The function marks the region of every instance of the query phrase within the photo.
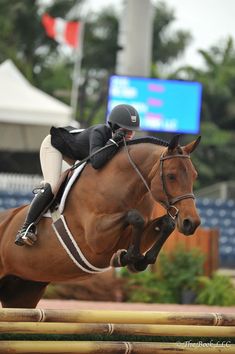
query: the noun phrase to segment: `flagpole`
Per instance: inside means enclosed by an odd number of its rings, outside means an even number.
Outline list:
[[[72,116],[72,120],[76,120],[76,116],[78,100],[79,86],[79,81],[81,74],[81,65],[83,54],[83,48],[84,28],[84,22],[79,22],[78,47],[75,50],[75,59],[73,72],[72,83],[71,98]]]

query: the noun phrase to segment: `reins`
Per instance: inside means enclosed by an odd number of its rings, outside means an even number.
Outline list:
[[[167,190],[165,181],[163,173],[163,162],[168,159],[179,158],[187,158],[191,159],[189,155],[183,155],[179,154],[170,156],[164,156],[162,154],[159,161],[160,171],[160,177],[162,185],[163,191],[165,193],[167,200],[165,201],[157,200],[167,211],[168,215],[173,219],[177,219],[176,218],[179,212],[179,210],[174,204],[184,199],[195,199],[194,194],[190,193],[185,194],[177,197],[171,198]],[[124,147],[128,157],[128,159],[133,168],[140,178],[153,199],[155,199],[149,186],[146,180],[137,166],[131,157],[129,151],[125,138],[123,140]],[[88,161],[92,157],[102,151],[114,145],[111,144],[103,147],[99,149],[82,160],[74,164],[70,169],[71,171],[75,169],[84,163]]]
[[[85,162],[89,161],[91,157],[92,158],[95,155],[104,150],[108,149],[109,147],[113,147],[113,146],[111,143],[110,145],[106,145],[97,150],[82,160],[74,164],[70,169],[70,170],[74,170],[75,169],[81,165]]]
[[[191,159],[189,155],[183,155],[179,154],[170,156],[163,156],[163,153],[161,154],[159,167],[160,165],[160,177],[162,185],[163,191],[167,197],[167,201],[156,200],[167,210],[168,215],[174,220],[177,216],[179,212],[179,210],[174,204],[184,199],[195,199],[195,198],[194,194],[190,193],[185,194],[177,197],[171,198],[167,190],[165,181],[163,173],[163,162],[168,159],[179,158],[187,158]],[[149,186],[147,182],[138,168],[131,157],[125,139],[123,139],[125,149],[130,163],[134,169],[141,179],[147,190],[150,194],[153,199],[155,200],[155,199]]]
[[[126,152],[130,163],[134,169],[141,179],[146,188],[151,195],[154,200],[153,194],[152,196],[152,192],[147,183],[145,179],[140,171],[132,159],[130,155],[129,150],[126,143],[125,139],[123,139],[125,150],[126,148]]]

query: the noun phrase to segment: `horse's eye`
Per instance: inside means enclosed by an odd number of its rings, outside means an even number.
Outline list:
[[[175,174],[169,173],[168,175],[167,173],[167,178],[171,181],[175,181],[176,179],[176,178]]]

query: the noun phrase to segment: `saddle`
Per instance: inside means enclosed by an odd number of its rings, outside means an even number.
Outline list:
[[[55,210],[59,209],[60,213],[62,213],[64,209],[66,199],[72,186],[79,177],[84,168],[86,164],[86,162],[84,162],[75,169],[71,169],[71,168],[68,169],[63,172],[56,187],[53,191],[54,197],[53,202],[50,207],[50,211],[52,212]]]

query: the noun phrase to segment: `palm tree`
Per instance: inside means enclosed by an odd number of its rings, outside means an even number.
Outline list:
[[[204,68],[199,69],[188,66],[179,69],[174,75],[181,77],[187,78],[187,80],[195,80],[201,82],[203,85],[202,121],[214,122],[219,127],[225,129],[231,129],[235,130],[235,106],[234,102],[235,94],[235,53],[233,39],[229,37],[221,46],[214,46],[209,49],[209,51],[199,50],[199,52],[203,58],[205,64]]]

